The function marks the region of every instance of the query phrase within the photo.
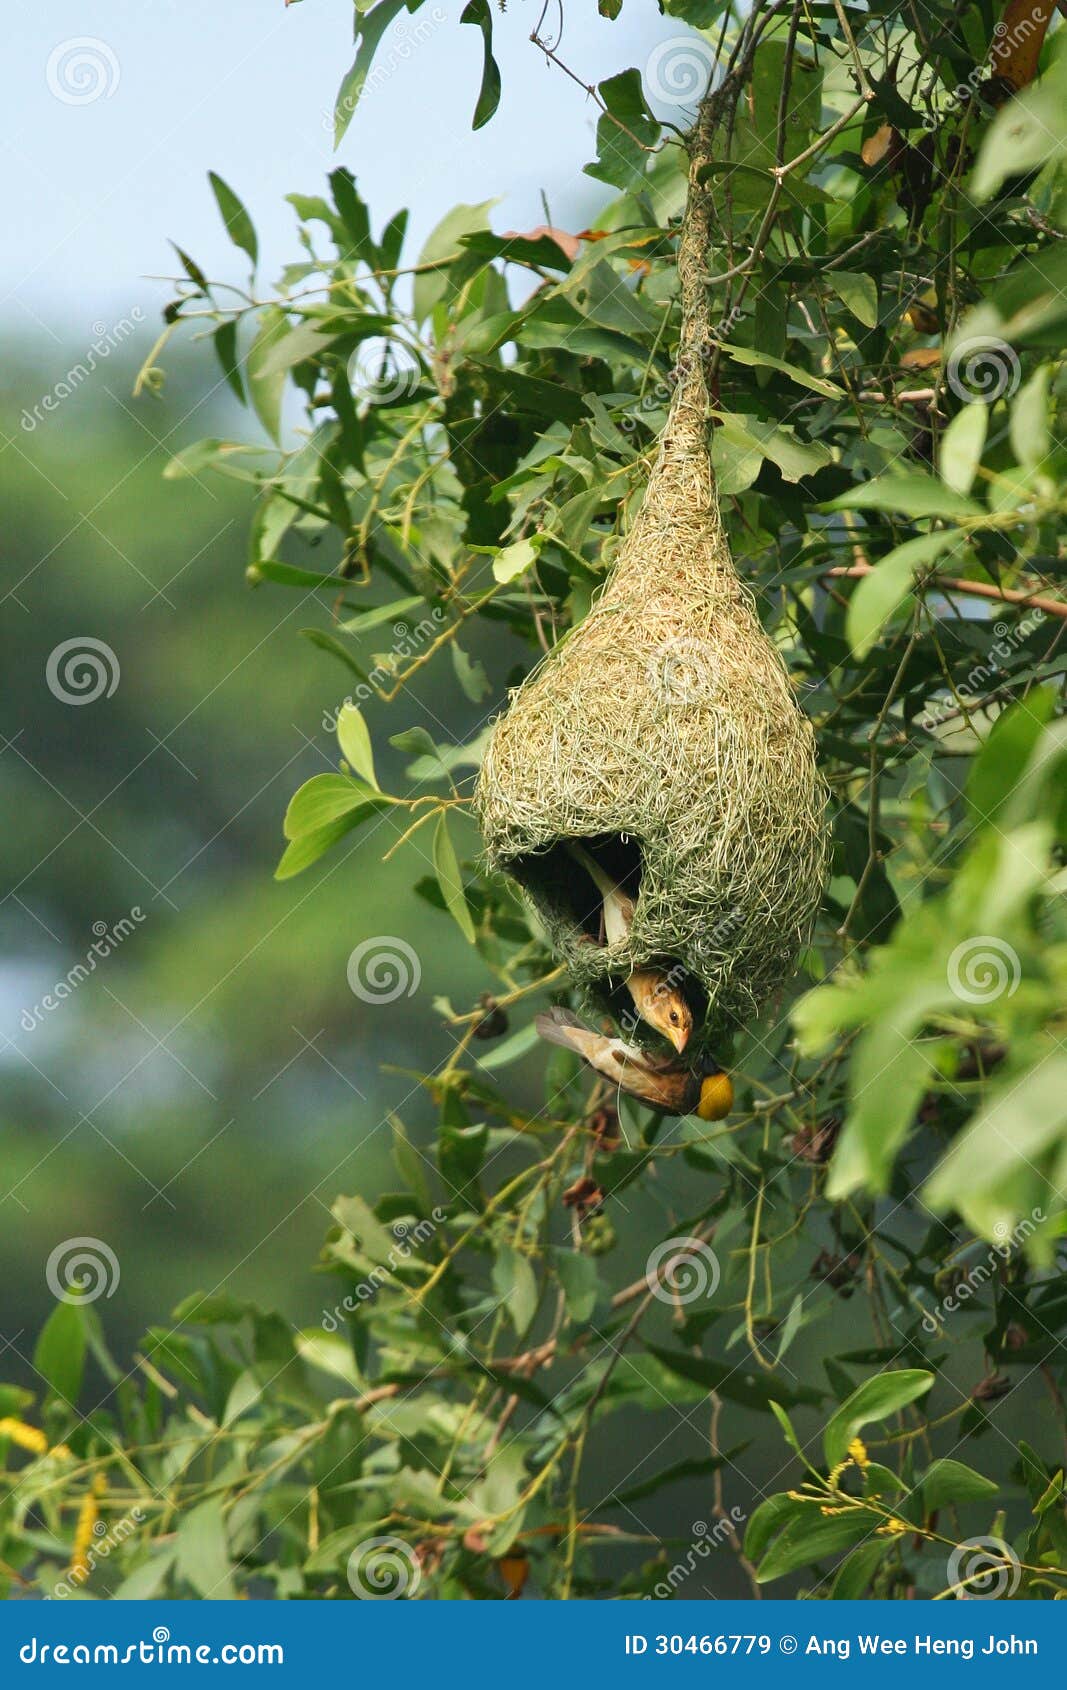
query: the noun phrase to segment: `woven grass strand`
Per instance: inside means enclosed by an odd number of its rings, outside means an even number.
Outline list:
[[[706,360],[711,349],[706,289],[710,204],[700,173],[710,157],[715,95],[706,97],[690,139],[689,187],[678,252],[682,323],[675,392],[644,499],[599,598],[585,620],[526,679],[494,726],[480,776],[475,803],[490,867],[512,875],[524,888],[570,976],[593,1007],[618,1006],[617,989],[634,968],[683,966],[707,998],[699,1043],[714,1044],[736,1023],[752,1017],[788,974],[814,920],[826,874],[825,789],[816,768],[812,728],[799,708],[781,657],[761,627],[752,597],[737,575],[721,520],[707,442]],[[587,916],[597,897],[561,842],[595,841],[620,863],[639,852],[639,886],[632,926],[625,940],[601,944]]]

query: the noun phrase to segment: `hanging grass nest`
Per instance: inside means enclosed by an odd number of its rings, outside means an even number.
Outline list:
[[[624,1012],[626,979],[634,971],[653,967],[680,981],[699,1018],[694,1047],[713,1045],[736,1023],[751,1017],[788,974],[813,921],[826,875],[825,791],[816,767],[812,728],[800,710],[781,658],[758,621],[752,596],[738,578],[722,526],[708,450],[706,364],[710,347],[705,280],[709,210],[699,171],[708,154],[712,118],[707,101],[692,138],[689,199],[678,253],[684,329],[672,406],[641,507],[593,610],[517,689],[490,737],[475,800],[490,865],[519,882],[546,926],[553,947],[592,1007]],[[592,860],[635,902],[625,936],[606,941],[597,886],[587,869]]]

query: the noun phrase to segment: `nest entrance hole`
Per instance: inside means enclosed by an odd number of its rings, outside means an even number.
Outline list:
[[[506,871],[519,881],[545,916],[558,927],[565,927],[590,961],[605,941],[602,916],[603,894],[581,859],[584,853],[634,902],[640,893],[643,868],[643,843],[635,834],[612,834],[562,836],[544,850],[520,854],[508,862]],[[626,983],[628,969],[620,973],[617,967],[597,977],[583,970],[586,991],[592,1003],[613,1017],[630,1037],[640,1025]],[[697,1028],[705,1022],[709,996],[700,981],[677,956],[651,957],[643,966],[657,970],[686,997]]]
[[[567,924],[579,939],[603,943],[602,909],[604,896],[572,848],[586,853],[623,892],[636,901],[639,892],[643,867],[641,842],[630,834],[563,837],[542,851],[520,855],[507,864],[508,872],[524,886],[537,904],[554,920]]]

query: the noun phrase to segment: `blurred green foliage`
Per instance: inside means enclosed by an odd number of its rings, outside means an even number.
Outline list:
[[[4,969],[4,1160],[7,1223],[0,1230],[5,1338],[40,1327],[52,1303],[43,1266],[58,1240],[89,1233],[109,1241],[123,1264],[122,1290],[107,1309],[116,1345],[127,1354],[151,1317],[194,1283],[231,1278],[300,1317],[319,1307],[305,1270],[340,1179],[381,1177],[386,1161],[378,1125],[390,1091],[379,1062],[405,1063],[428,1035],[417,1004],[399,1000],[383,1028],[347,990],[346,963],[353,946],[375,927],[338,873],[315,889],[274,887],[275,839],[293,781],[321,766],[332,738],[321,722],[341,701],[332,673],[306,661],[298,609],[250,591],[241,575],[249,504],[240,489],[161,477],[176,444],[198,420],[214,379],[203,357],[179,360],[163,398],[131,403],[135,350],[30,433],[18,424],[25,403],[79,353],[45,344],[7,362],[6,448],[0,466],[9,530],[8,600],[0,634],[7,706],[5,714]],[[79,709],[56,700],[45,683],[48,654],[60,641],[86,634],[108,640],[122,672],[114,694]],[[401,871],[370,858],[360,884],[399,934],[417,938],[422,918]],[[100,968],[52,1010],[33,1015],[45,995],[88,955],[102,923],[112,930],[136,906],[144,916]],[[429,989],[458,991],[475,977],[443,920],[435,955],[426,962]],[[463,695],[447,688],[436,702],[463,719]],[[216,391],[209,401],[223,420],[234,411]],[[32,1383],[32,1370],[14,1360],[14,1376]],[[247,1181],[250,1157],[265,1178]]]

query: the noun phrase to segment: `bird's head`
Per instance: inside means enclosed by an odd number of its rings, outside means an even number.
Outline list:
[[[632,975],[630,983],[631,991],[643,1020],[668,1039],[678,1053],[684,1052],[693,1030],[693,1015],[688,1003],[680,990],[665,979],[650,973]]]
[[[734,1102],[734,1090],[732,1082],[728,1074],[720,1069],[705,1075],[702,1081],[699,1101],[696,1112],[698,1117],[706,1121],[715,1121],[723,1118],[730,1113]]]

